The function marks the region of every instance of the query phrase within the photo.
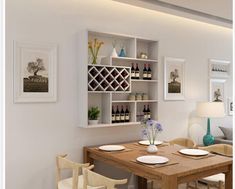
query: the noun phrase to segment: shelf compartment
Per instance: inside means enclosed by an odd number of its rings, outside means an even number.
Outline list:
[[[111,123],[111,119],[110,116],[106,116],[109,115],[111,111],[110,107],[111,95],[107,93],[106,94],[102,93],[89,93],[88,96],[88,109],[92,107],[98,107],[100,111],[99,123],[102,124],[107,124]]]
[[[136,121],[140,121],[143,120],[144,116],[143,118],[143,112],[144,106],[145,104],[147,109],[147,105],[149,105],[151,113],[151,119],[156,120],[158,120],[158,110],[157,112],[158,103],[152,103],[146,102],[144,103],[137,103],[136,116]]]
[[[114,107],[114,111],[116,111],[116,107],[118,106],[119,107],[119,111],[121,111],[121,107],[123,106],[125,112],[126,109],[126,106],[128,106],[128,109],[130,113],[130,122],[135,122],[136,120],[136,115],[135,117],[136,113],[136,105],[137,104],[128,102],[122,101],[124,102],[112,102],[112,106]],[[127,123],[129,122],[125,122],[123,123]]]
[[[136,41],[137,44],[136,45],[137,58],[140,58],[140,54],[143,53],[144,53],[149,57],[145,60],[151,59],[149,60],[153,59],[157,59],[158,55],[158,42],[150,40],[143,39],[137,38]]]

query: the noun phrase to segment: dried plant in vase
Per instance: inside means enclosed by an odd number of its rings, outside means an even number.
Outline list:
[[[105,43],[101,41],[96,40],[98,39],[96,37],[93,42],[91,41],[88,42],[88,49],[89,49],[92,56],[92,64],[97,64],[97,59],[98,53],[100,49],[100,47]]]

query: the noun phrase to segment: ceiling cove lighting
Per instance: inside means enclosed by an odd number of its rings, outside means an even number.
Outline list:
[[[118,2],[127,4],[135,6],[152,10],[157,11],[164,12],[175,15],[183,17],[189,18],[200,21],[209,23],[226,27],[232,28],[233,22],[232,20],[218,16],[200,11],[184,7],[170,3],[161,1],[159,0],[112,0]]]

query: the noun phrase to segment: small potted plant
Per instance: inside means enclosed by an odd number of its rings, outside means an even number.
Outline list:
[[[88,121],[89,125],[93,125],[98,124],[98,119],[100,112],[99,108],[97,107],[91,107],[88,111],[88,118],[89,120]]]

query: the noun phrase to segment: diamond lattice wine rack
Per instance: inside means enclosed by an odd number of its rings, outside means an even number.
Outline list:
[[[130,84],[130,67],[120,67],[114,66],[94,65],[88,65],[88,91],[101,91],[120,92],[129,92],[131,91]]]

